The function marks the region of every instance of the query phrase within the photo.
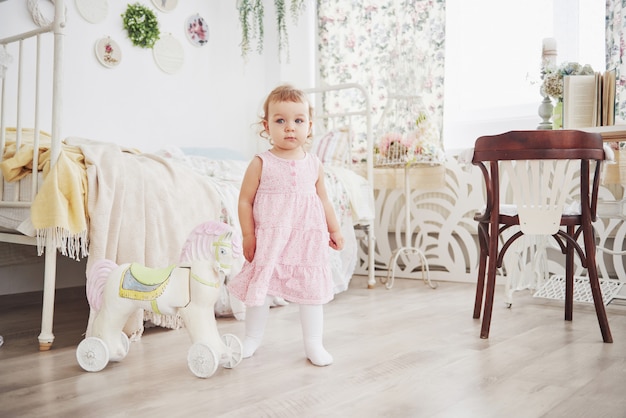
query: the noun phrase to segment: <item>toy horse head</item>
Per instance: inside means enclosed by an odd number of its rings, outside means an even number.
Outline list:
[[[199,225],[193,229],[183,247],[180,262],[183,266],[195,260],[214,260],[218,270],[223,272],[228,273],[232,267],[232,262],[234,258],[238,258],[242,253],[242,243],[239,234],[235,232],[232,226],[222,222],[214,221],[209,221]]]

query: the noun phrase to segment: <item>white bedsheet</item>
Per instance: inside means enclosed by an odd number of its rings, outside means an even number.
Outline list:
[[[15,233],[35,237],[35,231],[30,220],[30,208],[22,208],[7,206],[4,202],[14,200],[16,188],[18,182],[9,182],[3,181],[2,202],[0,202],[0,232]],[[0,242],[0,267],[35,262],[39,261],[39,257],[37,253],[36,247],[32,246]],[[32,187],[31,174],[19,181],[19,189],[18,200],[23,201],[30,200],[30,195]]]
[[[13,232],[18,231],[21,224],[30,217],[30,208],[26,207],[16,208],[4,203],[15,201],[15,192],[19,186],[19,192],[17,198],[18,201],[30,201],[32,186],[32,175],[30,174],[16,182],[11,182],[3,181],[2,202],[0,202],[0,231],[5,232]],[[39,182],[41,182],[41,172],[39,175]]]

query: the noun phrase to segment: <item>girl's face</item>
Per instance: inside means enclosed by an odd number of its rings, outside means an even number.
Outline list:
[[[296,102],[273,102],[269,103],[267,119],[264,123],[264,127],[269,135],[275,149],[286,151],[298,149],[304,145],[311,128],[312,122],[309,117],[309,107],[308,103]]]

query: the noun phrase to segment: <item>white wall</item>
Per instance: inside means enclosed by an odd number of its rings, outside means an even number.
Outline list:
[[[276,42],[273,2],[266,2],[265,54],[251,53],[246,63],[240,55],[240,29],[236,0],[180,0],[175,10],[169,13],[160,12],[147,0],[138,1],[155,10],[162,33],[170,33],[183,44],[185,61],[180,71],[172,76],[163,72],[155,64],[151,50],[134,47],[124,31],[121,15],[129,2],[108,0],[108,15],[102,23],[90,24],[78,14],[74,1],[66,0],[67,20],[65,43],[65,68],[63,136],[78,136],[130,146],[149,152],[169,145],[188,146],[225,146],[251,156],[262,143],[251,126],[255,123],[258,110],[266,94],[279,82],[291,82],[302,87],[310,87],[314,81],[314,46],[312,42],[315,6],[312,0],[296,27],[290,24],[291,63],[279,63]],[[25,0],[0,1],[0,39],[20,28],[35,28]],[[122,62],[113,69],[102,67],[94,55],[95,41],[108,35],[118,43],[122,51]],[[196,13],[204,17],[209,27],[209,43],[197,48],[188,41],[183,30],[186,18]],[[39,4],[44,15],[52,9],[52,2],[41,0]]]

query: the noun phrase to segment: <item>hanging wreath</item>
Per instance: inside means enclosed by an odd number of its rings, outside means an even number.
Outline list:
[[[138,3],[128,5],[124,14],[122,14],[124,27],[127,30],[128,36],[134,45],[144,48],[152,48],[157,40],[159,40],[160,32],[157,18],[152,10]]]

